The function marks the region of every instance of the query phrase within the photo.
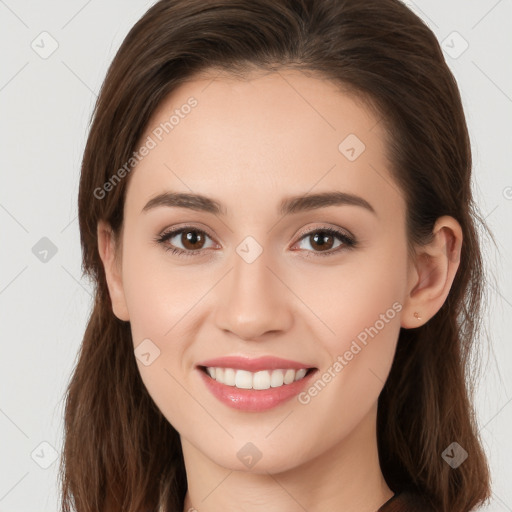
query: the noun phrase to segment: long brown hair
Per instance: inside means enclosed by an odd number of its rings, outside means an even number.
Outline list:
[[[116,182],[106,194],[97,193],[130,158],[153,112],[176,86],[199,72],[211,69],[227,70],[240,76],[249,69],[273,70],[293,68],[331,80],[363,100],[376,113],[386,129],[391,171],[406,199],[408,244],[422,244],[429,240],[436,218],[451,214],[462,226],[463,241],[460,265],[446,301],[436,315],[420,328],[400,330],[395,359],[378,403],[378,446],[382,473],[394,492],[411,491],[421,494],[440,512],[467,512],[491,497],[488,465],[479,440],[472,401],[475,378],[471,359],[480,328],[485,277],[476,220],[488,231],[473,201],[471,187],[471,149],[460,94],[433,32],[399,0],[167,0],[153,5],[130,31],[111,64],[97,101],[82,162],[79,195],[79,217],[84,273],[95,283],[95,300],[76,365],[66,393],[64,445],[60,469],[63,511],[157,511],[182,512],[187,483],[179,435],[154,404],[141,380],[135,359],[129,323],[118,320],[112,312],[103,266],[98,253],[97,224],[103,218],[117,235],[122,225],[125,193],[129,176]],[[455,441],[470,455],[458,468],[452,469],[440,455]]]

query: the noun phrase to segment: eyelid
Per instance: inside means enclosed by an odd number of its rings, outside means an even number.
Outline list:
[[[351,232],[338,226],[334,227],[327,224],[302,229],[296,236],[296,241],[292,243],[292,247],[299,243],[308,236],[316,232],[328,232],[334,236],[338,237],[341,242],[341,246],[324,252],[312,251],[307,250],[303,252],[315,254],[317,256],[333,256],[344,250],[354,249],[359,243]],[[155,239],[156,242],[163,244],[169,239],[174,237],[185,231],[196,231],[205,234],[215,243],[217,243],[214,236],[211,235],[208,228],[204,227],[198,227],[189,223],[183,223],[163,230]],[[165,247],[165,251],[170,251],[184,257],[197,255],[206,252],[212,252],[205,248],[194,250],[184,250],[177,247]]]
[[[336,226],[330,226],[326,223],[319,226],[315,226],[301,229],[296,236],[298,241],[304,236],[316,230],[329,229],[333,229],[337,231],[351,239],[355,240],[356,237],[347,229]],[[209,228],[203,225],[197,226],[193,224],[187,223],[182,223],[163,229],[159,235],[159,237],[162,237],[169,233],[177,232],[181,229],[196,229],[203,232],[208,235],[211,239],[215,240],[215,237],[210,233]]]
[[[203,225],[198,226],[194,224],[188,223],[183,223],[181,224],[173,225],[172,227],[168,227],[162,230],[158,237],[160,238],[172,233],[175,235],[179,233],[181,230],[185,230],[189,229],[204,233],[209,236],[213,241],[215,238],[211,233],[209,229]]]
[[[355,236],[349,231],[347,229],[336,226],[332,226],[328,224],[322,224],[319,226],[315,226],[307,228],[301,229],[297,235],[298,241],[302,239],[304,235],[308,235],[312,232],[326,230],[330,229],[336,231],[350,239],[355,240]]]

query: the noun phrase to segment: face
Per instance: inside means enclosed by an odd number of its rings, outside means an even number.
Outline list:
[[[341,446],[372,412],[391,366],[401,324],[400,313],[407,289],[408,265],[404,198],[391,176],[385,154],[384,132],[378,117],[330,82],[292,70],[267,74],[255,74],[242,81],[225,75],[197,77],[176,89],[156,110],[140,142],[148,148],[130,175],[125,202],[120,259],[121,298],[115,304],[118,316],[130,321],[137,362],[144,384],[160,410],[184,440],[210,461],[229,469],[247,469],[244,455],[263,454],[253,472],[285,471]],[[217,384],[198,365],[211,359],[229,356],[251,359],[270,356],[251,373],[224,371]],[[304,378],[279,386],[287,372],[273,372],[285,365],[274,357],[292,361],[291,367],[309,369]],[[205,205],[197,200],[177,201],[165,193],[202,195],[214,202]],[[337,192],[337,201],[305,200],[305,196]],[[244,368],[240,361],[214,364],[218,367]],[[268,389],[238,389],[247,385],[247,378]],[[234,376],[236,386],[221,383]],[[288,380],[302,376],[288,372]]]

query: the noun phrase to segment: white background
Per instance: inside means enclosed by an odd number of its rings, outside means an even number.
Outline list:
[[[90,284],[81,277],[81,259],[77,218],[77,198],[80,162],[93,105],[108,66],[127,32],[153,2],[140,0],[99,2],[79,0],[47,2],[0,0],[0,38],[2,49],[0,68],[0,126],[1,156],[0,212],[1,246],[0,284],[1,345],[0,372],[0,512],[57,511],[59,506],[58,459],[62,445],[63,396],[85,328],[91,302]],[[512,68],[512,0],[421,0],[405,2],[426,22],[443,44],[446,60],[453,71],[461,91],[473,145],[474,165],[474,192],[480,208],[496,238],[498,249],[485,241],[485,255],[491,279],[485,323],[489,339],[481,338],[483,374],[477,397],[479,428],[493,468],[493,500],[487,511],[512,511],[512,403],[512,341],[509,333],[512,326],[512,298],[510,222],[512,218]],[[56,253],[42,262],[31,249],[45,236],[55,245]],[[58,48],[45,59],[31,47],[32,43],[42,53],[58,43]]]

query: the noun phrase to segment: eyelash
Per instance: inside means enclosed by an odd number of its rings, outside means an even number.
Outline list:
[[[345,233],[334,228],[328,227],[321,227],[310,231],[302,235],[295,244],[316,233],[322,233],[334,236],[344,244],[331,251],[321,252],[305,250],[307,252],[312,252],[321,257],[328,256],[333,256],[343,250],[349,250],[354,248],[359,244],[356,240]],[[164,250],[168,251],[181,257],[187,257],[196,255],[204,250],[204,249],[189,251],[170,246],[165,246],[165,242],[177,235],[187,231],[201,233],[212,239],[205,231],[190,226],[186,226],[178,229],[165,232],[158,236],[155,240],[158,243],[164,245]]]

